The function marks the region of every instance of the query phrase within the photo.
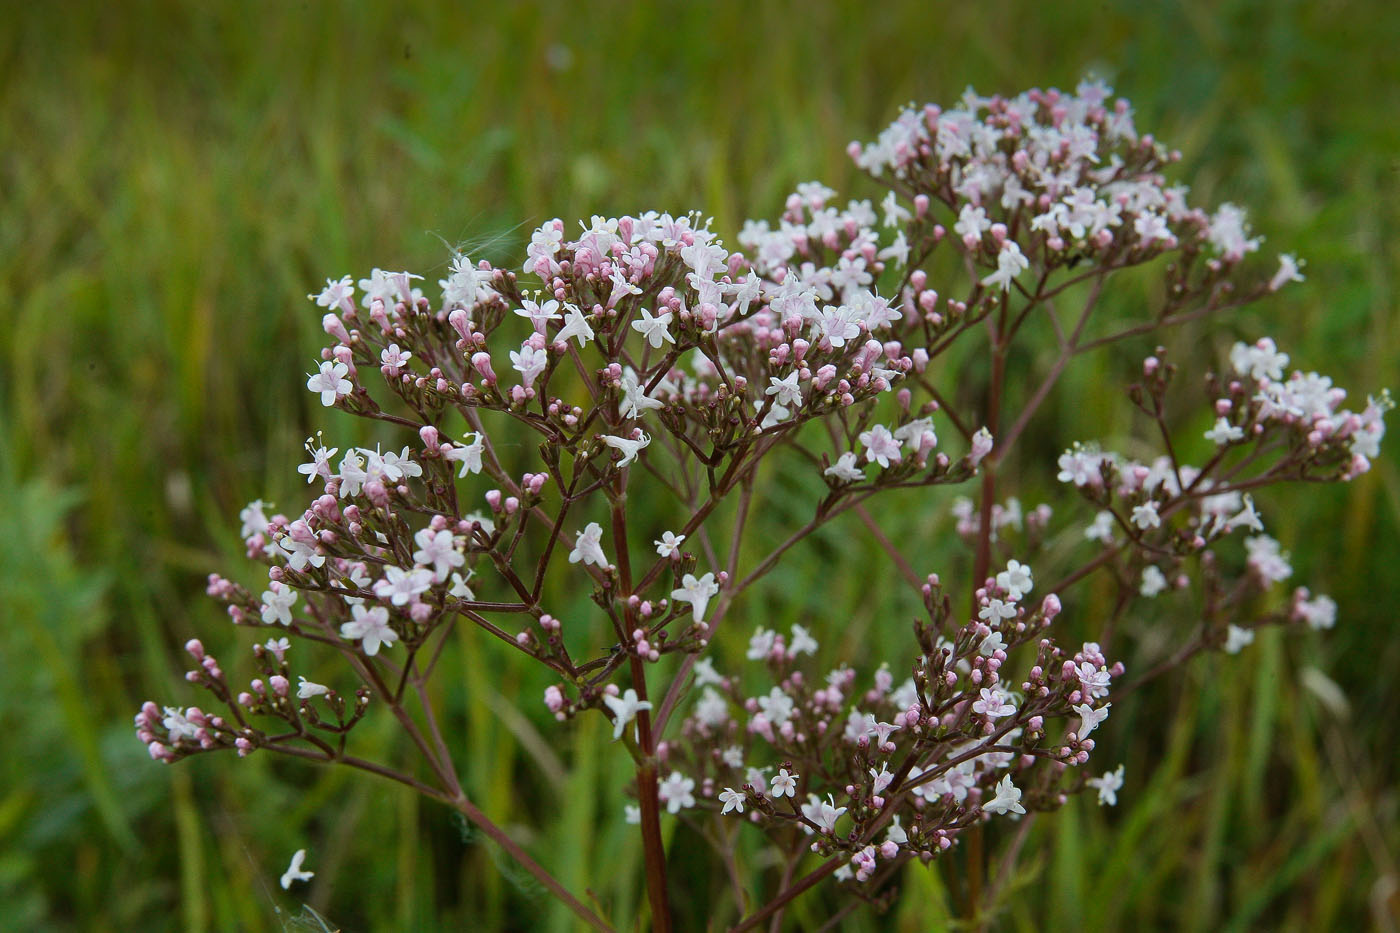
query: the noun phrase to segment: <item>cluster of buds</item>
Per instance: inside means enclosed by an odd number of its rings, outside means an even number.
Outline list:
[[[1265,621],[1332,625],[1337,606],[1300,588],[1287,610],[1248,619],[1248,595],[1290,574],[1279,544],[1263,534],[1252,491],[1288,480],[1351,480],[1376,457],[1389,396],[1372,399],[1359,414],[1340,408],[1344,393],[1318,374],[1283,375],[1287,360],[1268,339],[1234,347],[1228,377],[1208,379],[1213,454],[1198,466],[1178,460],[1166,410],[1173,367],[1159,347],[1129,397],[1157,426],[1166,451],[1149,464],[1081,444],[1059,457],[1058,476],[1094,507],[1082,534],[1098,549],[1037,603],[1029,562],[1064,561],[1040,550],[1058,514],[1046,503],[1026,512],[1004,486],[1002,466],[1064,369],[1078,354],[1239,306],[1303,278],[1293,256],[1260,273],[1247,258],[1261,246],[1234,205],[1203,211],[1164,175],[1178,156],[1135,129],[1129,105],[1089,81],[1070,93],[1034,90],[1013,98],[965,96],[959,107],[910,109],[852,157],[887,194],[838,206],[820,183],[799,185],[777,223],[747,222],[731,252],[700,215],[593,216],[572,239],[559,219],[535,229],[518,270],[456,254],[434,300],[404,271],[330,279],[315,300],[329,341],[306,385],[322,404],[403,429],[412,439],[387,450],[307,444],[311,504],[292,518],[255,501],[241,514],[248,555],[266,566],[266,590],[211,577],[209,590],[238,625],[275,630],[253,653],[262,674],[236,696],[196,642],[192,679],[229,709],[226,715],[145,705],[137,733],[163,761],[217,748],[262,749],[368,768],[347,753],[347,737],[373,697],[395,711],[429,763],[436,785],[371,766],[458,806],[465,799],[423,687],[454,624],[474,624],[556,675],[543,700],[556,720],[602,714],[634,757],[654,917],[665,908],[658,814],[747,821],[790,850],[793,840],[828,858],[829,871],[873,892],[906,859],[934,860],[980,822],[1056,807],[1087,787],[1112,804],[1123,770],[1084,776],[1120,665],[1105,657],[1112,629],[1074,651],[1057,644],[1054,626],[1065,590],[1103,568],[1134,585],[1117,607],[1204,579],[1203,627],[1190,647],[1239,650]],[[736,599],[817,529],[857,509],[924,600],[902,679],[882,665],[862,692],[851,668],[809,675],[827,619],[752,634],[747,654],[756,672],[720,675],[704,654]],[[937,575],[922,579],[862,505],[888,489],[968,484],[976,494],[948,503],[973,557],[970,612],[960,615]],[[1115,320],[1097,303],[1106,281],[1121,269],[1160,264],[1163,301],[1136,321]],[[1053,330],[1060,355],[1039,388],[1013,401],[1005,361],[1034,318]],[[744,542],[749,505],[771,483],[808,515],[776,541]],[[342,655],[353,694],[293,677],[286,658],[290,639]],[[950,346],[987,336],[987,398],[953,406],[963,374],[940,365]],[[598,613],[566,618],[548,593],[589,591]],[[1231,554],[1214,552],[1242,528],[1254,532],[1234,586]],[[699,694],[670,739],[664,730],[689,689]],[[429,730],[403,709],[416,688]],[[1077,320],[1062,320],[1055,304],[1083,299]]]

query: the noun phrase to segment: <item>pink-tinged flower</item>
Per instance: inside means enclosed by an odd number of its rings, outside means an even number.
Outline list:
[[[262,594],[263,605],[261,615],[263,621],[268,624],[279,623],[285,626],[292,622],[291,608],[297,599],[296,591],[277,581],[272,581],[269,589]]]
[[[973,711],[986,716],[991,719],[1001,718],[1016,713],[1016,707],[1009,702],[1009,698],[998,689],[982,687],[980,691],[980,699],[974,702],[972,706]]]
[[[578,536],[574,547],[569,555],[569,563],[593,564],[601,568],[607,568],[608,562],[600,543],[602,530],[598,522],[590,522]]]
[[[1011,281],[1029,267],[1029,261],[1023,254],[1015,241],[1005,240],[998,255],[998,269],[981,280],[981,284],[987,287],[994,287],[1004,291],[1009,290]]]
[[[1073,706],[1074,711],[1080,716],[1080,723],[1076,733],[1079,740],[1085,739],[1100,724],[1108,717],[1111,703],[1107,704],[1095,710],[1089,703],[1083,703]]]
[[[338,361],[325,361],[320,364],[318,373],[310,375],[307,382],[307,389],[320,394],[322,405],[328,407],[333,406],[339,398],[348,395],[353,389],[352,383],[346,377],[349,371],[348,365]]]
[[[435,531],[429,527],[419,531],[415,536],[415,541],[419,548],[414,554],[415,562],[426,566],[433,565],[434,582],[441,582],[447,579],[453,568],[462,567],[465,562],[465,557],[458,548],[457,538],[449,531],[445,529]]]
[[[375,656],[382,645],[392,646],[399,638],[398,633],[388,624],[389,614],[387,609],[379,605],[368,610],[362,605],[353,605],[352,609],[353,621],[342,624],[340,629],[342,637],[353,640],[359,640],[366,655]]]
[[[352,311],[354,307],[354,298],[355,292],[350,275],[345,275],[337,281],[327,277],[325,289],[316,295],[307,294],[308,299],[315,300],[318,306],[329,309],[339,308],[345,311]]]
[[[384,578],[375,582],[373,589],[376,596],[381,599],[388,599],[394,606],[402,606],[431,587],[433,580],[433,574],[426,569],[416,567],[410,570],[405,570],[396,566],[386,566]]]
[[[723,804],[721,815],[727,814],[732,811],[742,814],[744,810],[746,797],[744,793],[737,791],[730,787],[726,787],[718,796],[719,801]]]
[[[900,443],[884,425],[876,425],[873,429],[863,432],[859,435],[859,440],[867,448],[865,458],[868,462],[875,462],[882,468],[888,468],[891,462],[897,462],[901,459],[900,448]]]
[[[679,772],[673,771],[666,780],[661,782],[658,788],[658,796],[660,801],[666,804],[668,812],[672,814],[678,813],[681,809],[693,807],[695,803],[693,792],[695,785],[694,779],[686,777]]]

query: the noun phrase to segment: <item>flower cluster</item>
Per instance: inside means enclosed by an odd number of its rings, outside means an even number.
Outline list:
[[[985,821],[1055,808],[1086,788],[1111,805],[1124,784],[1122,767],[1091,778],[1084,772],[1123,668],[1108,659],[1114,622],[1133,603],[1204,580],[1203,623],[1176,657],[1214,646],[1237,652],[1266,621],[1332,626],[1337,605],[1300,587],[1286,609],[1251,617],[1250,595],[1290,576],[1287,558],[1255,510],[1253,492],[1276,482],[1351,480],[1376,456],[1390,399],[1382,394],[1356,414],[1326,377],[1294,372],[1270,339],[1234,346],[1227,376],[1208,379],[1209,454],[1195,465],[1178,458],[1166,391],[1177,370],[1158,347],[1128,394],[1164,443],[1162,456],[1144,463],[1086,443],[1018,471],[1053,474],[1092,508],[1073,536],[1094,545],[1078,567],[1040,549],[1058,515],[1049,503],[1024,510],[1001,469],[1064,369],[1080,354],[1252,302],[1303,277],[1293,256],[1262,275],[1248,258],[1261,247],[1238,207],[1194,208],[1165,172],[1177,156],[1135,128],[1130,107],[1089,81],[1070,93],[1034,90],[1013,98],[965,96],[958,107],[910,109],[852,157],[886,193],[844,205],[821,183],[799,185],[776,222],[747,222],[732,252],[699,214],[592,217],[573,236],[559,219],[533,230],[523,266],[505,268],[457,254],[433,299],[404,271],[330,279],[314,299],[329,341],[305,384],[319,403],[403,430],[412,443],[341,449],[310,439],[300,472],[315,489],[307,508],[289,517],[255,501],[241,515],[248,555],[266,566],[265,589],[211,576],[209,588],[237,625],[274,630],[253,652],[259,675],[237,692],[197,641],[189,680],[209,690],[227,713],[145,705],[136,727],[154,757],[169,761],[210,749],[263,750],[362,768],[410,785],[500,833],[464,795],[425,686],[454,624],[474,624],[554,674],[543,701],[556,720],[601,714],[637,764],[635,821],[642,825],[653,919],[664,927],[666,896],[660,818],[745,820],[782,848],[807,847],[826,859],[821,870],[875,888],[908,859],[932,860]],[[815,676],[826,619],[751,634],[746,655],[754,670],[721,675],[705,652],[738,598],[821,526],[857,512],[924,601],[908,657],[864,680],[846,665]],[[966,497],[945,500],[970,551],[969,612],[957,613],[944,583],[903,556],[862,503],[885,490],[968,484]],[[1131,584],[1098,641],[1064,648],[1054,627],[1068,589],[1101,570]],[[352,756],[350,733],[372,701],[390,708],[424,758],[428,778]],[[1121,269],[1148,264],[1161,268],[1161,304],[1126,322],[1098,302],[1105,285]],[[1033,332],[1032,321],[1053,332],[1059,356],[1039,385],[1017,398],[1006,371],[1009,349]],[[780,539],[742,548],[752,504],[776,484],[806,512]],[[342,656],[348,688],[310,683],[287,661],[293,640]],[[941,365],[951,345],[985,342],[985,398],[949,390],[966,376]],[[550,601],[556,592],[590,592],[597,613],[570,615]],[[522,852],[510,851],[585,920],[593,915]],[[803,889],[786,887],[749,921],[769,916]],[[1062,583],[1039,599],[1032,561]]]

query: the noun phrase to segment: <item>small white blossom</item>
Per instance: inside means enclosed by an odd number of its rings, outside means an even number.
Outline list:
[[[685,539],[686,535],[677,535],[670,531],[665,531],[661,537],[653,542],[658,556],[665,558],[678,555],[680,545]]]
[[[392,646],[400,637],[388,623],[389,614],[387,609],[379,605],[368,610],[362,605],[353,605],[352,610],[353,620],[341,625],[341,635],[345,638],[360,641],[366,655],[375,656],[383,645]]]
[[[1227,639],[1224,646],[1224,651],[1229,654],[1237,654],[1245,647],[1253,643],[1255,639],[1255,632],[1251,629],[1243,628],[1230,623],[1227,629]]]
[[[1219,416],[1213,428],[1204,433],[1204,437],[1214,443],[1221,446],[1240,440],[1245,436],[1242,428],[1230,424],[1226,418]]]
[[[798,774],[788,772],[786,768],[782,768],[771,781],[771,790],[774,797],[795,797]]]
[[[598,522],[590,522],[579,535],[573,548],[569,555],[569,563],[577,563],[592,564],[605,569],[608,563],[600,543],[602,529]]]
[[[329,694],[329,688],[323,685],[309,681],[303,676],[299,676],[298,698],[305,700],[318,696]]]
[[[991,801],[982,804],[982,811],[1000,814],[1011,812],[1022,814],[1027,812],[1020,803],[1022,792],[1012,782],[1010,775],[1004,775],[995,788],[995,795]]]
[[[307,881],[314,877],[314,872],[303,870],[303,866],[307,853],[305,849],[298,849],[292,857],[289,866],[280,879],[280,885],[285,890],[289,889],[292,883],[298,881]]]
[[[1101,777],[1088,779],[1085,784],[1098,790],[1098,805],[1117,805],[1117,792],[1122,788],[1124,781],[1124,765],[1120,765],[1114,772],[1105,772]]]
[[[693,807],[695,803],[693,792],[695,785],[694,779],[684,776],[679,772],[673,771],[668,778],[659,785],[658,794],[660,801],[666,804],[668,812],[672,814],[678,813],[681,809]]]
[[[717,797],[723,804],[721,815],[734,811],[740,814],[744,813],[745,799],[745,794],[727,786]]]
[[[681,587],[671,592],[671,598],[687,602],[692,605],[693,622],[699,623],[703,621],[705,610],[710,599],[719,592],[719,586],[712,571],[698,578],[688,573],[684,575]]]
[[[635,717],[639,710],[652,710],[652,704],[648,701],[639,701],[637,692],[633,688],[628,688],[621,697],[604,696],[603,701],[614,714],[614,740],[620,739],[625,728]]]
[[[354,387],[346,377],[350,368],[345,363],[337,361],[325,361],[320,363],[318,372],[308,376],[307,388],[313,392],[319,393],[323,406],[333,407],[338,399],[349,394]]]

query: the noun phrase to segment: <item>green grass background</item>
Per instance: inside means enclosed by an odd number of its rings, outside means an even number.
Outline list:
[[[1306,257],[1308,283],[1227,322],[1204,350],[1266,333],[1357,392],[1398,385],[1395,282],[1400,251],[1400,5],[1354,0],[1304,2],[876,3],[213,4],[137,0],[110,4],[5,4],[0,16],[0,769],[0,930],[316,930],[304,902],[344,929],[570,929],[570,922],[493,849],[396,786],[266,759],[199,758],[172,768],[149,763],[129,724],[142,699],[194,704],[179,645],[198,634],[237,671],[248,642],[201,593],[204,575],[217,568],[253,580],[236,537],[236,511],[258,495],[294,508],[301,438],[322,427],[343,445],[365,428],[320,408],[302,384],[322,337],[307,294],[327,275],[386,268],[441,269],[446,239],[513,262],[531,226],[551,217],[702,207],[731,238],[745,216],[774,216],[794,183],[814,178],[867,197],[843,154],[848,140],[870,138],[909,100],[952,101],[969,83],[985,93],[1073,83],[1095,68],[1136,104],[1139,126],[1180,147],[1196,201],[1246,203],[1270,247]],[[1237,660],[1208,659],[1117,707],[1100,744],[1100,762],[1126,761],[1129,778],[1121,806],[1110,813],[1079,800],[1032,831],[1003,929],[1354,930],[1372,924],[1377,878],[1395,878],[1400,575],[1400,475],[1389,451],[1370,475],[1344,489],[1309,490],[1265,516],[1293,553],[1299,578],[1337,596],[1342,620],[1326,637],[1268,632]],[[626,924],[636,906],[637,844],[619,817],[627,765],[596,717],[564,730],[541,713],[539,678],[468,632],[440,684],[471,793],[579,891],[586,885]],[[832,606],[852,620],[826,656],[905,644],[904,611],[868,604],[863,574],[830,571],[876,557],[854,523],[824,536],[745,607],[760,619],[787,622]],[[1133,364],[1109,356],[1068,382],[1042,453],[1074,438],[1109,437],[1131,429],[1117,386]],[[937,930],[950,906],[946,876],[911,870],[890,913],[852,915],[851,929]],[[949,552],[946,510],[905,511],[903,532],[928,542],[928,568]],[[275,886],[291,850],[308,847],[317,880],[288,895]],[[1308,667],[1326,672],[1349,697],[1349,710],[1331,710],[1298,683]],[[677,873],[701,872],[703,842],[681,829],[671,838]],[[701,876],[677,895],[698,929],[708,915]],[[816,922],[831,905],[817,895],[789,914],[799,928]],[[399,752],[392,729],[367,726],[364,742],[389,757]]]

